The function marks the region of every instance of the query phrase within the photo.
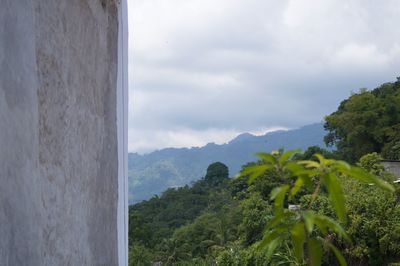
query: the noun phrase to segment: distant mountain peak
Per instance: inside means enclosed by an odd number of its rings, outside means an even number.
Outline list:
[[[204,146],[203,147],[211,146],[215,146],[218,145],[214,142],[210,142],[208,143]],[[200,148],[201,148],[201,147],[200,146]]]
[[[256,137],[252,134],[247,132],[245,133],[243,133],[239,135],[230,141],[229,144],[237,143],[249,140],[251,138]]]

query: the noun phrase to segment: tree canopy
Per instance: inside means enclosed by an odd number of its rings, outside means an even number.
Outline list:
[[[392,83],[386,83],[371,91],[363,90],[352,95],[341,103],[336,111],[325,118],[326,122],[324,126],[328,133],[325,137],[325,142],[329,145],[336,145],[341,157],[351,162],[355,162],[362,156],[368,153],[374,152],[378,152],[386,159],[400,159],[400,81]]]
[[[225,180],[229,178],[229,172],[228,167],[224,164],[220,162],[217,162],[213,163],[208,166],[206,175],[204,179],[205,181],[206,182],[212,185],[217,185],[221,183]]]

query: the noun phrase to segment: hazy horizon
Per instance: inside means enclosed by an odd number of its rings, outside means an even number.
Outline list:
[[[153,152],[167,148],[177,148],[175,149],[183,148],[187,148],[189,149],[194,148],[198,148],[206,146],[208,144],[213,143],[219,145],[226,144],[228,143],[240,135],[248,133],[254,136],[262,136],[269,133],[280,131],[285,131],[297,129],[298,128],[281,128],[277,127],[275,128],[265,129],[265,131],[261,130],[262,131],[244,132],[240,132],[234,133],[236,132],[232,131],[232,137],[231,137],[227,139],[222,139],[217,137],[215,138],[220,140],[221,141],[216,141],[212,140],[207,142],[201,143],[199,145],[179,146],[164,146],[157,148],[148,150],[136,151],[129,151],[129,153],[136,153],[142,155],[148,154]],[[311,124],[315,124],[317,123],[313,123]]]

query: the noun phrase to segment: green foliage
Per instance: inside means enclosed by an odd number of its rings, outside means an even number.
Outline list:
[[[270,154],[260,153],[260,161],[247,164],[242,171],[245,175],[231,180],[225,178],[214,186],[202,179],[190,186],[167,190],[160,196],[130,207],[129,241],[130,245],[130,265],[151,265],[155,262],[161,262],[165,265],[230,265],[234,266],[295,265],[338,265],[385,265],[399,260],[400,241],[399,237],[400,213],[396,196],[391,192],[393,188],[386,181],[392,181],[391,177],[379,167],[379,158],[375,154],[366,156],[358,164],[361,168],[348,165],[344,162],[325,158],[319,155],[315,157],[280,151]],[[300,211],[288,211],[288,204],[300,205]],[[251,175],[253,182],[247,182]],[[260,176],[252,176],[255,171]],[[378,172],[380,178],[374,176]]]
[[[266,256],[266,254],[261,251],[254,246],[250,246],[246,248],[241,248],[237,246],[232,246],[219,253],[218,257],[216,259],[216,264],[223,266],[261,266],[270,265],[271,260]],[[278,265],[274,263],[273,265]]]
[[[259,193],[251,193],[250,197],[240,202],[240,207],[242,215],[242,220],[240,224],[239,229],[243,237],[243,241],[245,245],[250,245],[261,239],[262,234],[263,230],[267,221],[268,217],[272,215],[272,208],[270,204],[265,200],[261,197]]]
[[[300,198],[299,203],[301,209],[310,209],[317,213],[325,215],[329,217],[335,217],[335,212],[331,204],[329,197],[325,194],[322,193],[318,195],[317,196],[309,194],[305,195]]]
[[[300,263],[304,261],[311,265],[322,265],[323,247],[332,251],[341,265],[347,265],[341,252],[335,246],[333,241],[340,241],[344,240],[350,242],[350,239],[341,224],[346,224],[347,220],[345,205],[345,199],[341,182],[341,177],[348,177],[373,184],[382,189],[393,192],[394,188],[383,180],[359,168],[350,166],[346,162],[329,159],[325,159],[322,155],[316,154],[317,161],[294,161],[290,159],[296,152],[290,151],[284,153],[261,153],[257,155],[262,159],[262,164],[247,167],[242,171],[242,175],[249,176],[250,183],[267,171],[273,169],[284,179],[297,178],[293,185],[285,184],[275,188],[270,194],[270,198],[274,203],[274,216],[266,223],[262,240],[258,244],[258,248],[265,249],[270,257],[283,242],[289,242],[295,256]],[[308,187],[313,191],[309,208],[294,212],[285,208],[285,201],[291,201],[303,185]],[[337,220],[311,210],[311,206],[323,188],[326,191],[336,216]]]
[[[146,248],[142,245],[138,243],[132,243],[130,244],[129,255],[129,266],[151,266],[152,264],[153,258],[151,252]]]
[[[156,196],[147,201],[129,206],[130,223],[129,242],[138,242],[148,246],[154,246],[159,243],[164,239],[172,236],[174,230],[192,221],[202,213],[205,209],[216,210],[222,207],[231,199],[229,190],[226,188],[228,180],[225,175],[221,177],[220,181],[211,184],[203,179],[193,184],[192,187],[187,186],[179,188],[168,188],[160,197]],[[214,176],[214,181],[220,177]]]
[[[334,151],[330,151],[322,148],[318,146],[312,146],[310,147],[302,153],[298,153],[294,154],[293,159],[296,160],[315,160],[314,154],[321,154],[324,158],[333,159],[338,159],[338,154]]]
[[[171,237],[175,229],[180,227],[194,220],[204,210],[210,206],[214,206],[221,203],[220,199],[213,199],[209,194],[217,193],[218,187],[211,187],[202,180],[200,180],[191,187],[187,186],[175,189],[171,188],[165,191],[160,197],[156,196],[149,200],[130,206],[129,209],[131,218],[129,228],[129,240],[132,242],[139,242],[149,246],[154,246],[162,241],[163,239]]]
[[[136,243],[141,243],[139,244],[147,246],[150,244],[149,242],[152,237],[152,232],[150,227],[148,223],[144,220],[142,215],[139,212],[135,211],[130,211],[129,214],[129,246],[133,246],[135,242]]]
[[[385,265],[391,260],[400,258],[400,218],[400,207],[398,199],[396,195],[392,193],[385,193],[370,184],[361,184],[350,180],[346,180],[344,185],[347,197],[346,205],[350,219],[350,222],[347,228],[348,233],[354,241],[354,245],[346,249],[347,256],[353,260],[357,260],[369,265]],[[391,182],[395,179],[392,175],[386,172],[380,162],[381,157],[375,153],[364,155],[358,164],[366,170],[370,172],[378,175],[382,178]]]
[[[208,254],[212,254],[222,249],[226,244],[235,239],[237,233],[235,229],[236,225],[232,225],[233,221],[229,219],[230,217],[225,216],[221,213],[211,213],[207,212],[200,216],[192,223],[178,229],[172,237],[178,241],[180,246],[186,246],[193,257],[201,257],[205,258]]]
[[[129,228],[129,245],[139,244],[151,249],[154,255],[154,259],[168,265],[176,265],[188,262],[195,263],[189,265],[201,265],[211,255],[234,238],[237,238],[237,230],[241,219],[237,202],[232,198],[226,166],[218,163],[209,167],[208,180],[203,179],[194,183],[191,187],[187,186],[180,188],[166,190],[160,197],[156,196],[149,200],[130,206],[129,215],[130,219]]]
[[[167,238],[169,239],[164,239],[159,246],[158,259],[158,261],[160,261],[164,264],[169,266],[170,265],[174,265],[182,261],[184,261],[191,258],[191,255],[189,251],[187,246],[183,245],[180,245],[179,241],[177,239],[171,238]]]
[[[381,162],[383,159],[378,153],[374,152],[373,153],[367,154],[361,157],[358,164],[360,167],[371,173],[375,175],[381,175],[384,171],[385,170],[383,165]]]
[[[229,172],[228,167],[224,164],[220,162],[216,162],[214,163],[213,163],[208,166],[206,175],[204,179],[207,183],[214,186],[220,184],[229,178]]]
[[[349,235],[353,240],[353,245],[346,249],[346,255],[352,260],[357,260],[362,262],[367,265],[385,265],[388,258],[400,258],[400,207],[394,194],[385,192],[374,186],[367,184],[362,184],[347,179],[345,183],[346,201],[346,207],[349,217],[349,223],[346,229]]]
[[[393,142],[389,145],[386,145],[382,150],[382,154],[384,154],[386,158],[397,160],[400,160],[400,141],[391,141]]]
[[[335,144],[341,156],[348,161],[355,162],[362,156],[368,153],[375,152],[381,153],[386,159],[400,159],[399,145],[400,137],[400,81],[393,83],[387,83],[372,91],[363,90],[353,95],[341,103],[337,111],[326,117],[325,127],[329,132],[325,137],[326,144]]]

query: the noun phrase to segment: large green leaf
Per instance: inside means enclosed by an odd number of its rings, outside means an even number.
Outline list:
[[[289,158],[290,158],[297,153],[299,153],[299,150],[290,150],[284,153],[280,156],[279,161],[280,165],[284,165]]]
[[[274,210],[276,215],[282,213],[284,209],[283,208],[283,207],[285,196],[289,188],[289,186],[287,185],[283,185],[272,190],[272,191],[270,196],[271,200],[274,200]]]
[[[282,225],[284,226],[277,227],[265,233],[262,240],[258,243],[258,247],[259,249],[263,249],[272,243],[272,241],[279,238],[288,230],[288,226]]]
[[[308,160],[302,160],[304,161],[299,161],[298,163],[305,166],[305,167],[310,168],[319,168],[321,166],[320,163],[314,161]]]
[[[265,227],[263,232],[265,233],[272,229],[284,221],[289,221],[294,214],[293,212],[287,211],[286,212],[282,212],[278,214],[275,215],[272,219],[268,221]]]
[[[358,167],[351,167],[350,169],[346,168],[341,165],[339,165],[339,169],[345,174],[360,181],[376,185],[382,189],[392,192],[396,191],[395,190],[393,186],[380,178]]]
[[[274,165],[276,165],[278,162],[276,157],[269,153],[257,153],[256,155],[263,160],[268,163]]]
[[[329,173],[328,175],[324,176],[324,182],[329,194],[330,199],[334,209],[340,221],[345,222],[346,220],[345,199],[341,184],[339,178],[333,173]]]
[[[249,184],[253,182],[255,179],[263,174],[268,170],[272,168],[272,166],[268,165],[252,165],[254,166],[249,166],[245,168],[242,170],[240,175],[243,176],[249,176],[247,181]]]
[[[307,241],[308,252],[309,258],[309,264],[312,266],[320,266],[322,263],[322,250],[321,243],[316,239],[312,238]]]
[[[291,198],[295,196],[299,190],[303,185],[304,183],[304,179],[302,177],[298,177],[290,191],[290,196]]]
[[[347,266],[347,263],[345,259],[339,249],[337,248],[332,244],[328,242],[326,242],[325,245],[331,249],[335,255],[338,261],[341,266]]]
[[[275,239],[273,240],[269,243],[268,248],[266,254],[266,259],[268,260],[272,256],[274,252],[280,244],[280,239]]]
[[[315,213],[312,211],[304,211],[302,215],[304,220],[306,229],[307,229],[308,233],[311,233],[313,230],[315,217]]]
[[[304,168],[304,166],[297,163],[298,162],[291,162],[293,161],[286,163],[285,169],[290,171],[291,176],[293,177],[302,178],[302,180],[304,184],[308,189],[312,189],[313,185],[312,181],[311,180],[312,177],[316,176],[317,172],[315,169],[308,169]]]
[[[296,258],[300,261],[302,261],[304,257],[304,244],[306,241],[306,234],[304,225],[303,221],[295,224],[291,231],[291,235],[293,242],[294,251]]]
[[[304,166],[300,164],[296,161],[290,161],[286,164],[285,168],[289,170],[294,174],[292,175],[297,175],[297,173],[303,170],[305,170]]]
[[[325,158],[320,154],[317,153],[313,155],[315,156],[313,157],[317,158],[321,165],[327,165],[327,163],[325,163],[329,160]]]
[[[350,239],[345,231],[341,225],[333,219],[321,214],[314,214],[314,222],[325,236],[326,235],[328,234],[328,230],[330,230],[334,232],[344,239],[349,242],[351,242]]]

